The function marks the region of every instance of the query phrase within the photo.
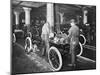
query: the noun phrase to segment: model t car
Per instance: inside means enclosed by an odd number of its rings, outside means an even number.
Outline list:
[[[51,36],[49,41],[50,47],[48,51],[48,57],[47,57],[49,61],[50,66],[52,67],[54,71],[57,71],[61,69],[63,64],[63,60],[62,56],[65,55],[67,55],[69,52],[70,46],[68,42],[68,41],[65,40],[65,37],[67,37],[66,33],[61,33],[57,34],[54,34],[56,35],[52,37]],[[43,44],[41,42],[41,38],[38,37],[40,36],[36,34],[34,38],[34,34],[33,36],[31,32],[29,32],[27,38],[26,36],[25,45],[25,50],[28,52],[32,51],[35,52],[34,49],[35,51],[35,47],[36,48],[41,44]],[[83,50],[82,45],[79,41],[79,44],[76,51],[77,52],[77,56],[80,56],[81,55]],[[38,43],[39,45],[37,45]],[[34,39],[35,38],[37,39]]]

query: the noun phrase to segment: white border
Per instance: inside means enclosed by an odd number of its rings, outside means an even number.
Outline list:
[[[10,34],[9,36],[10,32],[10,0],[1,0],[0,3],[0,75],[11,75],[9,74],[10,68]],[[97,9],[97,28],[96,26],[97,30],[97,49],[96,47],[97,51],[97,70],[93,70],[77,71],[64,72],[60,72],[56,73],[58,72],[52,73],[43,73],[40,75],[56,75],[54,74],[59,75],[67,75],[65,74],[70,75],[81,75],[79,74],[83,75],[86,74],[86,75],[90,74],[88,75],[99,75],[100,73],[100,47],[99,49],[100,41],[100,32],[99,34],[100,30],[100,0],[34,0],[37,1],[50,2],[63,3],[78,4],[94,5],[98,6],[96,7]],[[29,1],[35,1],[33,0],[26,0]]]

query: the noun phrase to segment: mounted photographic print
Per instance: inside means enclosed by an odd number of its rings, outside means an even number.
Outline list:
[[[86,5],[58,3],[43,2],[18,0],[11,0],[11,37],[12,37],[11,41],[12,45],[11,56],[11,73],[12,75],[19,74],[26,74],[54,72],[61,72],[81,70],[87,70],[96,69],[96,6],[92,5]]]

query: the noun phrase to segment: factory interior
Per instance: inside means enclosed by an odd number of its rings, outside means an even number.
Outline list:
[[[37,73],[51,72],[66,71],[85,70],[96,69],[96,6],[88,5],[68,4],[54,3],[44,2],[26,1],[16,0],[12,0],[11,3],[11,35],[12,39],[11,62],[11,70],[13,74],[18,74]],[[65,45],[65,43],[61,42],[57,42],[57,41],[53,39],[58,35],[62,38],[69,33],[68,32],[69,28],[70,30],[70,19],[74,19],[73,18],[75,19],[77,24],[79,28],[79,34],[80,32],[78,49],[74,51],[76,51],[77,52],[76,57],[76,67],[74,68],[67,65],[68,64],[70,63],[69,49],[69,45]],[[48,55],[46,56],[42,56],[42,47],[44,46],[42,43],[41,35],[42,31],[42,28],[46,21],[49,22],[50,26],[52,28],[54,36],[53,37],[49,39],[50,46],[48,51]],[[59,62],[57,63],[52,61],[57,60]],[[61,38],[57,39],[60,40],[60,39]],[[55,54],[55,55],[52,54],[56,53]],[[54,57],[58,56],[57,57],[57,58]]]

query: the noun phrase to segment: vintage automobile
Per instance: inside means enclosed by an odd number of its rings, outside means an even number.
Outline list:
[[[68,36],[65,34],[59,34],[61,35],[57,34],[54,38],[55,39],[50,40],[50,49],[48,51],[48,56],[49,62],[54,71],[57,71],[61,69],[63,64],[63,56],[65,55],[69,55],[70,46],[68,42],[69,41],[64,40],[66,39],[64,38]],[[77,56],[80,56],[82,54],[83,50],[82,44],[79,42],[79,44],[76,50]]]
[[[68,41],[65,41],[65,35],[66,37],[68,36],[64,33],[60,33],[62,34],[57,34],[53,37],[50,37],[50,42],[49,40],[50,46],[50,47],[48,51],[48,59],[50,64],[54,71],[57,71],[61,69],[63,64],[63,61],[62,56],[65,55],[69,54],[70,44],[69,46]],[[32,51],[35,52],[34,49],[34,42],[38,42],[39,44],[40,40],[35,40],[37,39],[33,40],[31,32],[29,32],[29,36],[26,38],[25,43],[25,50],[28,52]],[[82,54],[83,50],[82,43],[81,45],[80,41],[78,47],[76,51],[77,52],[77,56],[80,56]]]

